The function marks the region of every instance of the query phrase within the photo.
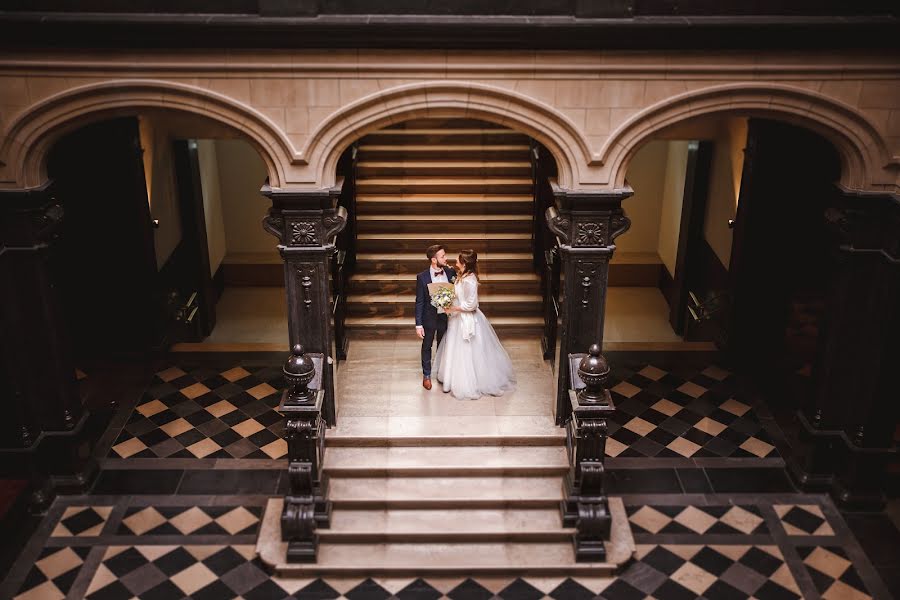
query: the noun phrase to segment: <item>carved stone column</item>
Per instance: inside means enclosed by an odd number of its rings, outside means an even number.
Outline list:
[[[333,362],[335,358],[334,337],[331,309],[332,295],[330,276],[335,237],[346,225],[348,212],[337,204],[341,188],[340,182],[335,188],[309,191],[272,188],[267,185],[260,192],[272,201],[272,207],[264,220],[264,228],[279,239],[278,249],[283,259],[288,310],[289,342],[291,347],[301,343],[307,352],[322,354],[325,358],[322,368],[322,388],[325,393],[323,415],[329,426],[336,424]]]
[[[848,508],[879,509],[883,504],[881,489],[887,462],[894,454],[892,437],[900,414],[896,391],[896,369],[900,362],[900,245],[900,201],[897,197],[845,194],[838,205],[826,211],[826,219],[834,238],[835,260],[826,303],[826,313],[820,330],[818,355],[813,374],[815,390],[805,407],[798,412],[801,434],[788,465],[791,473],[802,487],[813,490],[829,490],[840,504]]]
[[[630,189],[601,192],[570,191],[554,188],[555,206],[548,208],[545,215],[549,229],[556,235],[560,254],[562,280],[560,298],[561,326],[559,332],[560,348],[555,418],[558,425],[564,425],[571,414],[568,394],[571,384],[568,371],[565,367],[569,354],[581,351],[595,343],[602,347],[609,262],[615,250],[614,239],[630,228],[630,220],[625,215],[620,203],[633,193]]]
[[[82,407],[71,352],[52,269],[54,243],[62,227],[64,212],[48,185],[25,190],[0,190],[0,296],[0,353],[5,371],[0,391],[4,412],[4,425],[0,430],[0,463],[6,474],[17,474],[36,483],[31,505],[38,511],[51,500],[56,490],[82,492],[89,486],[96,471],[96,464],[90,457],[90,442],[84,431],[89,414]]]

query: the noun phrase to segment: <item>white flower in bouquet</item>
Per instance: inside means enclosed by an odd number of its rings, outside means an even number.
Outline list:
[[[452,302],[455,297],[454,291],[450,288],[441,288],[431,295],[431,302],[432,306],[442,309],[446,309],[451,306]]]

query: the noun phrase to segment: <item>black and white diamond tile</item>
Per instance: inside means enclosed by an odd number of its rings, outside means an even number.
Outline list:
[[[627,506],[626,510],[634,533],[659,534],[727,534],[738,535],[767,534],[768,530],[759,508],[751,505],[697,506],[643,506]]]
[[[778,457],[772,438],[755,415],[751,401],[731,373],[715,365],[670,367],[671,371],[648,363],[637,365],[615,365],[611,372],[610,388],[617,410],[610,423],[607,450],[608,456],[639,457]]]
[[[66,598],[90,550],[89,547],[44,548],[28,573],[24,582],[15,596],[15,600],[54,600]]]
[[[90,537],[99,536],[112,510],[112,506],[71,506],[66,508],[55,528],[51,533],[51,537]]]
[[[767,600],[801,598],[800,591],[779,549],[773,545],[639,545],[637,561],[599,594],[607,600],[655,598],[661,600],[702,597],[711,599],[724,598]]]
[[[158,373],[131,415],[123,430],[112,445],[110,456],[115,458],[283,458],[288,450],[282,437],[283,423],[281,416],[274,410],[280,401],[281,369],[276,367],[246,367],[238,366],[220,372],[210,369],[196,369],[189,371],[174,367]]]
[[[843,549],[838,546],[801,546],[796,549],[815,586],[824,600],[861,600],[873,598],[868,592],[857,571]]]
[[[166,506],[128,507],[117,531],[118,535],[236,535],[253,534],[257,532],[262,514],[262,506],[184,506],[180,507]]]
[[[834,536],[835,532],[827,520],[820,506],[815,504],[777,504],[772,506],[778,516],[782,526],[787,534],[793,536]]]

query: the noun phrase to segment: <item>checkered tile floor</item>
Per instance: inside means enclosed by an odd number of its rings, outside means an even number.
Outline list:
[[[32,539],[36,557],[23,556],[12,571],[23,574],[10,595],[17,600],[63,598],[67,595],[91,600],[203,598],[261,600],[303,598],[365,600],[374,599],[529,600],[634,599],[679,600],[683,598],[775,600],[809,598],[871,599],[860,570],[843,545],[850,539],[836,534],[842,522],[833,508],[826,514],[820,497],[797,496],[799,502],[776,504],[762,500],[733,504],[712,494],[703,505],[667,502],[672,497],[660,496],[661,502],[632,504],[625,506],[638,543],[636,559],[616,577],[430,577],[382,578],[352,577],[285,579],[270,576],[256,558],[252,541],[258,529],[264,499],[247,497],[248,502],[216,505],[215,501],[176,504],[179,497],[162,502],[152,497],[104,497],[105,502],[87,506],[58,502],[48,517],[49,537]],[[820,536],[814,544],[806,533],[796,534],[792,527]],[[817,517],[821,522],[791,514],[797,511]],[[72,537],[80,531],[84,541],[73,545]],[[774,535],[779,525],[788,536]]]
[[[286,444],[282,438],[283,420],[275,410],[280,400],[279,388],[283,377],[280,367],[245,367],[237,366],[221,372],[209,369],[182,370],[176,366],[156,374],[149,388],[138,403],[123,430],[113,444],[109,456],[117,458],[282,458],[287,454]]]
[[[275,409],[279,403],[282,378],[280,366],[259,367],[235,366],[226,370],[169,368],[157,374],[112,446],[108,456],[116,458],[284,458],[287,446],[281,438],[284,423]],[[615,363],[611,376],[611,391],[618,410],[609,424],[608,455],[627,457],[734,457],[757,458],[779,456],[771,437],[763,428],[746,393],[739,388],[735,377],[716,365],[678,366],[667,370],[644,361],[632,364]]]
[[[758,507],[749,505],[741,506],[644,506],[630,506],[626,508],[634,533],[667,534],[721,534],[744,535],[768,533],[768,529]]]
[[[805,546],[797,549],[800,556],[817,589],[821,593],[823,598],[843,599],[850,600],[869,598],[865,585],[860,578],[856,569],[848,558],[846,552],[838,546]]]
[[[738,387],[736,377],[726,370],[714,365],[696,366],[680,365],[669,370],[645,362],[632,364],[613,363],[610,387],[617,410],[609,426],[608,455],[628,457],[739,457],[759,458],[779,456],[771,437],[757,418],[748,394]]]

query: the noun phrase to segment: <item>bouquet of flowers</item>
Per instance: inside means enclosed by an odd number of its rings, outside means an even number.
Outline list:
[[[455,295],[452,285],[446,284],[430,284],[429,287],[433,286],[437,288],[430,292],[431,305],[437,308],[441,312],[451,305]]]

